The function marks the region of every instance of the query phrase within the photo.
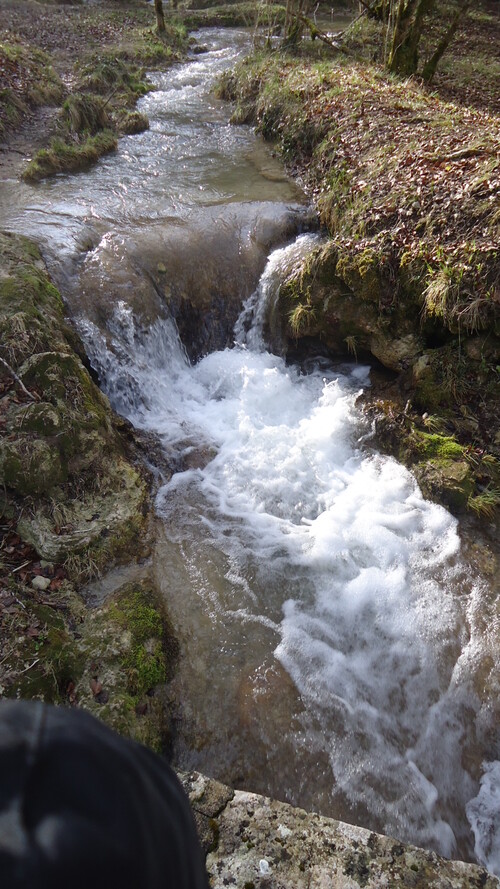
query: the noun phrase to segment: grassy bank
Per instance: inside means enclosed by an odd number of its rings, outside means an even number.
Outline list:
[[[233,122],[253,122],[266,139],[272,140],[315,202],[328,239],[292,272],[280,295],[278,323],[290,345],[314,343],[334,354],[378,361],[398,376],[388,407],[381,398],[380,417],[402,435],[384,435],[394,451],[411,463],[420,461],[405,443],[411,431],[449,436],[471,456],[463,472],[462,497],[443,495],[456,508],[470,507],[491,517],[500,500],[500,271],[499,260],[500,118],[490,110],[491,78],[484,80],[485,99],[467,104],[467,83],[455,83],[456,102],[447,101],[415,80],[399,80],[386,74],[379,65],[365,58],[380,55],[380,32],[372,22],[359,22],[341,54],[308,41],[293,55],[280,50],[255,54],[223,79],[219,93],[234,102]],[[486,5],[480,12],[489,36],[494,23]],[[463,453],[458,450],[445,460],[463,463]],[[427,488],[436,494],[434,480]],[[473,46],[481,53],[479,38]]]

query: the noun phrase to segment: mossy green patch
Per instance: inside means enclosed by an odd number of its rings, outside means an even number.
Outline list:
[[[79,647],[85,659],[85,667],[76,688],[80,703],[116,729],[157,749],[161,749],[165,742],[165,733],[169,731],[161,696],[154,691],[171,675],[177,655],[177,645],[162,607],[152,586],[147,582],[125,586],[108,603],[89,613],[81,632],[82,637]]]
[[[356,293],[362,300],[379,303],[382,295],[382,290],[379,267],[379,256],[373,248],[368,248],[358,253],[346,253],[339,256],[336,272],[342,278],[352,291]]]
[[[465,448],[457,442],[454,437],[436,434],[427,433],[414,430],[407,442],[417,458],[423,460],[434,459],[443,461],[459,459],[464,460]]]

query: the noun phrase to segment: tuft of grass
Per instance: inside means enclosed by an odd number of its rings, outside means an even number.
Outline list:
[[[48,176],[59,173],[80,171],[86,169],[94,163],[102,156],[115,150],[117,146],[117,139],[114,133],[109,130],[104,130],[96,135],[87,137],[82,143],[68,143],[57,137],[53,139],[49,148],[40,150],[29,164],[23,174],[23,179],[28,182],[36,182]]]
[[[310,329],[314,322],[316,317],[314,308],[310,305],[301,303],[290,311],[288,318],[289,327],[294,337],[298,337],[303,335]]]
[[[479,516],[494,520],[496,514],[500,506],[500,489],[493,488],[489,488],[484,491],[469,498],[468,503],[468,508]]]
[[[78,92],[70,95],[63,105],[63,119],[67,124],[70,131],[76,134],[80,134],[85,133],[90,135],[94,135],[98,132],[110,127],[110,120],[103,101],[101,97]]]
[[[357,362],[357,336],[351,335],[344,338],[349,353],[353,355],[356,362]]]
[[[116,125],[120,134],[123,135],[135,135],[143,132],[149,128],[149,121],[147,116],[137,110],[128,112],[126,111],[121,114],[117,115],[116,121]]]

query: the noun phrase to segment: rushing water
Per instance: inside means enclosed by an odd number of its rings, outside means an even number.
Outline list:
[[[224,780],[374,828],[450,855],[473,856],[500,871],[498,808],[500,784],[494,702],[496,625],[488,617],[488,587],[463,564],[455,520],[441,507],[424,500],[411,474],[395,461],[369,450],[370,434],[355,401],[360,389],[369,385],[368,367],[334,366],[320,358],[299,369],[266,350],[262,326],[280,280],[317,237],[307,234],[272,252],[255,291],[246,302],[234,330],[234,348],[215,352],[191,366],[173,323],[154,288],[144,312],[142,260],[180,254],[200,268],[208,221],[215,240],[227,238],[241,257],[263,220],[271,227],[302,200],[249,129],[228,128],[223,107],[208,96],[208,78],[232,62],[240,47],[223,48],[225,37],[214,34],[208,56],[155,77],[158,90],[142,102],[153,123],[148,133],[122,140],[119,153],[88,174],[57,179],[34,190],[21,186],[19,210],[12,210],[13,183],[4,183],[2,201],[11,227],[40,236],[58,253],[52,260],[104,388],[116,408],[139,427],[157,432],[167,450],[188,466],[163,485],[157,497],[158,531],[153,567],[180,638],[182,658],[170,692],[176,704],[175,760],[183,768],[197,767]]]

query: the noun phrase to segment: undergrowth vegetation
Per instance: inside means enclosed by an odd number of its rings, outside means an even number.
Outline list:
[[[63,83],[52,66],[50,55],[35,47],[25,45],[13,35],[6,35],[5,39],[0,38],[0,137],[4,137],[9,130],[19,124],[29,110],[44,105],[58,105],[65,94]]]

